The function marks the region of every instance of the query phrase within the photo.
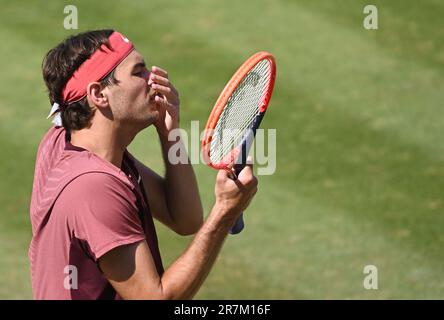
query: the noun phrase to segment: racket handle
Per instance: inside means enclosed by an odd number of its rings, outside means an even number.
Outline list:
[[[245,224],[244,226],[243,212],[242,212],[231,229],[229,233],[233,235],[240,233],[244,228]],[[237,179],[238,176],[241,171],[245,166],[246,160],[246,156],[247,152],[243,152],[243,158],[241,163],[239,164],[234,165],[234,171],[235,177],[233,178]]]
[[[234,235],[239,233],[244,229],[244,225],[243,214],[242,212],[241,214],[234,225],[230,230],[230,234]]]

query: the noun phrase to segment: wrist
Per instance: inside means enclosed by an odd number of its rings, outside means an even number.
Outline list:
[[[165,128],[160,128],[156,127],[156,130],[159,137],[162,141],[167,141],[168,139],[169,131]]]
[[[240,214],[240,210],[235,210],[237,209],[230,206],[229,206],[222,201],[216,201],[216,202],[213,207],[213,211],[215,211],[217,215],[219,215],[224,218],[230,222],[234,222]]]
[[[160,138],[165,138],[167,139],[170,132],[174,131],[172,130],[180,129],[179,123],[177,122],[167,128],[166,126],[156,126],[156,130]]]
[[[215,204],[212,209],[204,224],[203,230],[213,234],[217,234],[221,232],[223,234],[227,234],[234,224],[236,219],[233,215],[229,214],[226,208],[219,206]]]

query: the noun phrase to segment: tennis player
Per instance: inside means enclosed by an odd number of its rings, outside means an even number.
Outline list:
[[[229,230],[241,213],[249,204],[257,190],[257,178],[253,175],[251,163],[243,169],[237,181],[230,180],[228,172],[221,170],[217,175],[215,187],[215,203],[205,222],[196,179],[191,164],[172,165],[168,160],[168,150],[175,141],[168,141],[168,132],[179,127],[179,94],[170,81],[167,72],[158,67],[147,68],[145,60],[126,37],[114,30],[98,30],[70,37],[49,51],[43,61],[43,77],[48,90],[55,124],[42,139],[37,154],[30,212],[33,235],[29,251],[34,299],[190,299],[196,294],[212,267]],[[159,136],[166,171],[163,177],[144,165],[128,152],[127,147],[139,132],[153,124]],[[159,249],[153,217],[180,235],[196,234],[190,245],[168,269],[164,270]]]

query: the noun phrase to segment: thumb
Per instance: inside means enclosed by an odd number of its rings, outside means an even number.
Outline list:
[[[250,156],[248,156],[246,160],[246,164],[245,166],[240,172],[238,177],[240,180],[249,179],[253,176],[253,158]]]

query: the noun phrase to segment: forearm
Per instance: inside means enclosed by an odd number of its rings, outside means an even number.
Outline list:
[[[223,213],[223,209],[215,206],[205,222],[186,251],[167,269],[161,279],[161,285],[164,297],[168,299],[191,299],[196,293],[209,273],[218,255],[229,230],[236,219]]]
[[[162,275],[158,273],[155,262],[147,242],[141,241],[132,244],[119,246],[102,256],[99,261],[102,271],[121,297],[125,299],[191,299],[197,292],[208,275],[218,255],[229,230],[242,210],[247,207],[257,190],[257,181],[252,172],[251,164],[247,164],[238,177],[237,184],[231,179],[227,171],[221,170],[217,174],[215,189],[216,203],[204,224],[197,233],[187,249]]]
[[[165,166],[165,180],[164,182],[166,202],[172,219],[177,226],[192,227],[190,228],[196,230],[202,225],[203,219],[203,211],[197,182],[194,171],[187,156],[186,155],[187,163],[182,163],[172,164],[168,158],[168,152],[173,144],[177,143],[181,144],[181,150],[185,150],[182,140],[177,141],[168,141],[167,137],[160,135],[160,140]]]

